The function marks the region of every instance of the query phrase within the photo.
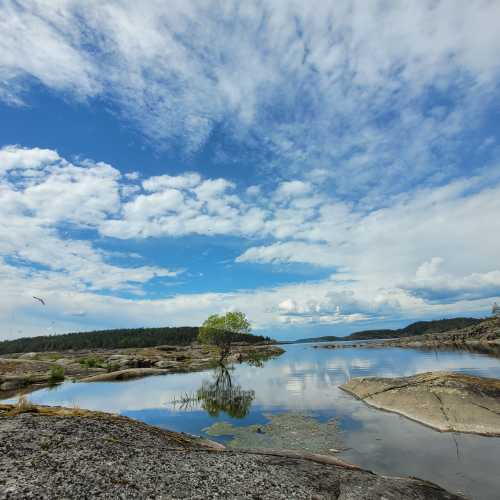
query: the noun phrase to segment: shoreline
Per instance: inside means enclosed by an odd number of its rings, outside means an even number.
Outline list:
[[[7,399],[19,393],[25,394],[44,387],[58,384],[66,380],[83,382],[121,380],[173,373],[185,373],[205,370],[214,366],[217,362],[215,349],[207,346],[190,345],[188,346],[161,346],[145,348],[107,349],[92,349],[80,351],[39,352],[7,355],[0,357],[0,399]],[[247,345],[235,345],[227,361],[228,365],[243,362],[258,363],[283,354],[285,350],[273,344],[249,344]],[[55,379],[51,374],[55,370],[62,373],[64,378]]]
[[[447,348],[459,350],[483,350],[492,354],[500,355],[500,318],[489,318],[476,325],[456,330],[452,330],[444,332],[430,333],[395,339],[377,340],[379,339],[367,339],[364,341],[358,341],[351,344],[347,343],[336,343],[316,344],[312,348],[325,349],[364,348],[388,348],[392,347],[405,348],[419,348],[434,349]]]

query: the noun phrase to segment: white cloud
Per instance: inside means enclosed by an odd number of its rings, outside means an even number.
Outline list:
[[[311,190],[310,184],[299,180],[292,181],[287,181],[280,184],[277,189],[275,193],[275,198],[278,200],[286,200],[290,198],[299,197],[308,194]]]
[[[43,153],[10,146],[0,150],[0,155],[8,151],[9,164],[0,180],[0,215],[3,230],[0,239],[0,271],[6,297],[4,317],[30,299],[32,289],[51,300],[51,312],[67,325],[111,322],[119,310],[127,309],[121,320],[130,324],[163,324],[166,317],[171,324],[196,324],[208,314],[236,308],[244,309],[258,328],[311,324],[336,324],[388,318],[434,316],[487,309],[488,299],[499,293],[498,253],[500,246],[500,187],[495,169],[485,170],[481,176],[461,179],[440,188],[427,188],[385,199],[385,208],[368,211],[333,199],[318,189],[301,191],[302,205],[282,204],[272,191],[250,202],[239,194],[238,186],[224,179],[205,179],[195,174],[137,179],[124,178],[113,166],[88,160],[72,163],[47,149]],[[242,236],[269,242],[246,250],[236,261],[269,263],[300,262],[333,269],[329,279],[230,293],[180,294],[166,299],[138,298],[132,300],[109,296],[109,292],[145,293],[143,285],[153,279],[177,276],[181,272],[150,265],[126,267],[113,263],[121,256],[98,249],[97,234],[125,239],[193,234]],[[90,240],[73,239],[75,229],[93,232]],[[134,188],[124,196],[123,187]]]
[[[36,169],[43,165],[49,164],[59,160],[59,156],[57,152],[49,149],[31,148],[23,148],[16,146],[6,146],[0,150],[0,175],[10,170],[17,169]]]
[[[500,249],[500,221],[496,214],[500,213],[500,185],[493,171],[486,171],[483,177],[458,180],[440,188],[418,190],[404,196],[386,200],[386,208],[364,212],[345,205],[326,202],[309,218],[296,216],[282,222],[280,210],[276,210],[266,226],[279,241],[267,245],[250,247],[237,258],[237,262],[278,263],[304,263],[342,269],[344,278],[360,283],[351,287],[366,286],[388,290],[402,288],[429,300],[434,292],[436,300],[456,302],[468,297],[472,299],[498,296],[498,253]],[[440,266],[446,263],[446,273],[438,273]],[[294,219],[298,222],[294,232]]]
[[[142,183],[144,190],[152,192],[159,191],[170,188],[173,189],[182,189],[193,188],[200,184],[201,178],[199,174],[195,173],[187,173],[180,176],[172,176],[166,175],[150,177]]]
[[[468,132],[474,131],[488,113],[496,95],[500,64],[497,55],[500,49],[496,21],[500,16],[499,2],[484,0],[374,2],[368,6],[363,1],[320,2],[281,1],[265,4],[258,2],[175,2],[168,5],[155,1],[140,5],[132,1],[91,2],[26,0],[21,1],[5,0],[0,8],[0,97],[11,103],[30,100],[28,89],[36,83],[81,99],[99,96],[109,100],[160,146],[193,151],[203,146],[215,128],[222,124],[228,136],[261,152],[267,164],[296,175],[311,169],[311,180],[330,179],[339,194],[362,197],[368,204],[381,205],[384,194],[400,192],[418,181],[433,182],[449,178],[459,169],[460,155],[452,145],[463,141]],[[325,175],[325,167],[337,175]]]
[[[332,248],[325,244],[314,244],[306,242],[294,241],[287,241],[289,242],[275,243],[267,246],[253,247],[249,248],[241,255],[237,257],[236,262],[243,262],[270,263],[278,263],[301,262],[322,266],[335,265],[335,258],[332,254]]]
[[[121,174],[110,165],[85,161],[75,165],[60,157],[55,151],[8,146],[0,150],[4,176],[0,176],[0,217],[2,228],[0,239],[0,257],[6,278],[10,275],[13,279],[10,286],[18,290],[28,282],[39,290],[107,290],[140,292],[140,285],[156,277],[175,277],[179,272],[152,266],[121,267],[111,263],[114,256],[96,248],[89,240],[76,240],[67,235],[74,229],[96,229],[102,221],[117,211],[120,206],[119,180]],[[14,284],[21,275],[19,285]]]
[[[500,3],[486,0],[371,2],[356,1],[322,2],[170,2],[167,9],[164,2],[41,0],[5,0],[0,6],[0,98],[10,105],[30,105],[32,87],[42,86],[68,99],[105,101],[157,145],[186,153],[202,149],[215,130],[223,130],[232,153],[274,172],[268,185],[251,185],[243,195],[230,180],[203,178],[196,172],[141,178],[137,171],[123,175],[113,166],[95,162],[69,162],[53,150],[10,146],[0,149],[0,210],[2,270],[14,297],[26,283],[54,294],[75,288],[82,303],[70,306],[60,297],[64,310],[93,311],[101,319],[112,315],[113,308],[129,307],[136,318],[165,318],[191,322],[213,309],[251,303],[258,323],[351,321],[398,310],[405,314],[477,309],[480,298],[497,294],[500,192],[497,176],[482,170],[484,162],[475,162],[470,151],[494,151],[495,137],[477,133],[498,98]],[[256,239],[237,262],[300,262],[341,269],[344,282],[332,281],[237,294],[210,294],[136,303],[101,297],[89,292],[102,288],[142,290],[134,284],[176,272],[151,266],[125,268],[113,264],[113,256],[89,242],[70,238],[74,231],[92,231],[92,238],[176,237],[191,234],[236,236]],[[279,304],[293,304],[296,312],[287,312]]]
[[[125,173],[124,176],[126,179],[132,180],[136,180],[140,178],[140,173],[136,171],[133,172]]]
[[[260,195],[261,194],[261,190],[260,186],[256,185],[251,185],[253,186],[249,186],[246,191],[246,194],[251,197],[256,197]]]
[[[469,300],[500,297],[500,270],[496,270],[482,273],[473,273],[461,276],[454,276],[449,274],[442,270],[445,260],[439,257],[433,257],[430,261],[424,262],[416,271],[415,279],[403,284],[402,287],[414,295],[435,303],[450,302],[455,302],[459,300]]]

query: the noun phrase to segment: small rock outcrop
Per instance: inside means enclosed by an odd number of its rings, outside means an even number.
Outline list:
[[[494,436],[500,436],[500,380],[445,372],[435,372],[400,378],[384,378],[372,377],[354,378],[339,387],[374,407],[400,414],[440,431],[452,431]]]

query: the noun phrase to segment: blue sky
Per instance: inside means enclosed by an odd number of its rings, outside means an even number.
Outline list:
[[[468,315],[485,316],[500,296],[500,129],[499,110],[500,38],[497,33],[500,4],[494,1],[308,2],[168,2],[144,2],[6,1],[0,7],[0,339],[96,328],[200,324],[209,314],[239,309],[247,313],[256,331],[281,338],[344,333],[367,328],[399,326],[415,320]],[[32,295],[45,297],[45,308],[32,299]]]

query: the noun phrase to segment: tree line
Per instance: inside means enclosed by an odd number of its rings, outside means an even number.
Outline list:
[[[200,328],[196,327],[161,327],[159,328],[144,328],[101,330],[85,332],[79,332],[48,336],[29,337],[12,340],[0,341],[0,354],[73,350],[131,348],[152,347],[160,345],[188,345],[197,340]],[[236,343],[240,342],[251,343],[270,342],[271,338],[247,333],[230,332],[231,342]]]

